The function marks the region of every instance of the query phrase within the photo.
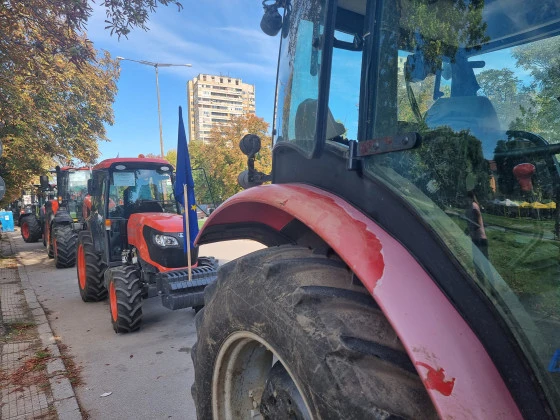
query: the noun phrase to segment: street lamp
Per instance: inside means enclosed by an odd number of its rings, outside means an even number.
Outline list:
[[[178,64],[160,63],[152,62],[144,60],[135,60],[117,56],[116,59],[120,61],[130,61],[145,65],[151,66],[155,68],[157,97],[158,111],[159,129],[160,143],[161,157],[164,158],[164,151],[162,129],[161,113],[160,100],[159,83],[158,76],[158,67],[192,67],[192,64]]]

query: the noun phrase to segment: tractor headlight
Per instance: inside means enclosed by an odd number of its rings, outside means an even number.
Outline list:
[[[153,237],[156,244],[161,247],[167,247],[178,246],[179,244],[176,238],[172,236],[159,234],[155,234]]]

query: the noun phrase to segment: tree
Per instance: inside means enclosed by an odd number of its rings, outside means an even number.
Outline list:
[[[193,140],[189,141],[189,149],[195,182],[197,201],[202,204],[212,203],[211,195],[220,203],[236,193],[242,190],[237,181],[238,174],[247,169],[247,158],[238,147],[239,142],[244,135],[249,133],[258,135],[261,139],[262,149],[256,156],[255,169],[265,173],[270,173],[272,166],[271,139],[267,134],[268,125],[263,119],[251,114],[232,118],[229,124],[223,125],[215,125],[212,129],[209,142],[205,143],[201,141]],[[204,169],[208,180],[207,184],[204,178],[204,174],[201,169]]]
[[[526,90],[522,88],[521,81],[511,69],[505,68],[501,69],[492,69],[483,71],[477,76],[477,80],[484,94],[492,103],[496,110],[501,126],[510,130],[510,123],[523,115],[523,109],[530,107],[530,96]]]
[[[167,152],[165,156],[165,159],[173,165],[176,166],[177,162],[177,151],[176,149],[172,149]]]
[[[0,134],[4,147],[4,152],[0,162],[0,175],[5,179],[8,192],[5,199],[9,201],[19,195],[21,186],[29,183],[32,177],[44,173],[47,168],[55,163],[67,164],[75,160],[92,164],[99,154],[98,141],[105,140],[105,124],[113,124],[112,105],[116,91],[116,82],[119,72],[117,63],[106,54],[98,56],[97,62],[83,63],[79,66],[57,54],[48,61],[44,60],[43,77],[39,78],[16,74],[10,78],[6,66],[0,67],[0,125]]]
[[[514,123],[511,129],[521,129],[534,132],[543,135],[546,140],[555,143],[560,141],[560,105],[557,98],[560,87],[560,51],[556,37],[520,46],[513,49],[513,56],[517,61],[517,65],[530,73],[534,82],[525,87],[529,103],[521,108],[521,115]]]
[[[105,139],[105,125],[113,122],[112,105],[116,91],[116,82],[119,74],[118,65],[107,53],[99,54],[88,40],[84,32],[92,10],[87,0],[28,0],[0,2],[0,115],[0,138],[4,144],[4,154],[0,162],[0,175],[5,179],[8,189],[4,203],[16,197],[23,186],[56,162],[65,163],[76,160],[91,163],[98,155],[97,141]],[[154,11],[157,5],[180,4],[174,0],[113,0],[103,2],[107,12],[107,28],[118,36],[127,35],[134,26],[147,29],[148,12]]]

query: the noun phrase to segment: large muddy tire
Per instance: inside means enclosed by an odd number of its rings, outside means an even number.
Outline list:
[[[40,225],[37,219],[34,215],[30,215],[22,218],[20,225],[21,234],[24,241],[28,243],[32,243],[36,242],[41,238],[42,234]]]
[[[55,262],[55,266],[58,268],[66,268],[73,267],[76,262],[76,254],[77,236],[70,224],[65,224],[63,225],[54,225],[52,231],[53,254]]]
[[[140,276],[135,266],[122,266],[109,269],[109,298],[111,317],[113,328],[116,333],[125,333],[137,331],[140,328],[142,320],[142,293],[143,293]]]
[[[394,331],[365,288],[352,282],[352,274],[340,260],[314,254],[312,250],[293,246],[283,246],[255,252],[221,267],[217,281],[205,289],[205,306],[196,316],[198,341],[191,351],[196,375],[192,391],[199,419],[220,418],[246,419],[260,412],[264,419],[288,418],[293,419],[323,418],[368,419],[405,418],[415,419],[438,418],[422,382]]]
[[[84,302],[95,302],[103,300],[107,297],[107,290],[104,283],[104,273],[107,267],[99,255],[95,252],[90,231],[83,231],[78,233],[78,241],[76,263],[79,289],[81,297]]]

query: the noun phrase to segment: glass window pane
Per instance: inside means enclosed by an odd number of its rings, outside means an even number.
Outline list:
[[[276,141],[290,142],[301,149],[307,154],[313,150],[316,125],[316,118],[319,78],[322,54],[321,49],[324,26],[325,0],[295,0],[293,9],[295,14],[289,19],[289,33],[282,43],[282,51],[279,72],[277,122],[276,126],[278,133]]]

